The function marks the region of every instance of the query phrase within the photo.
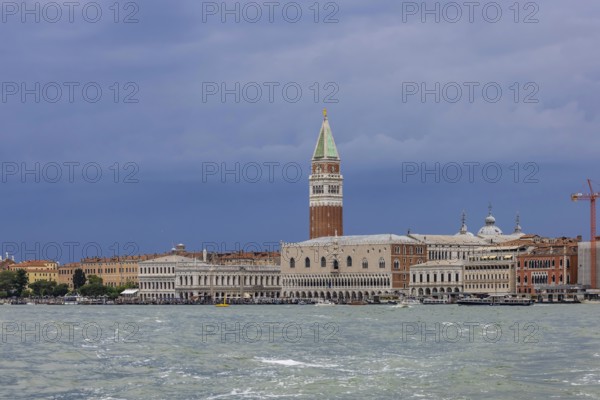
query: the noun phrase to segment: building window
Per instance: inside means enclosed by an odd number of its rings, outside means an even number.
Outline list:
[[[295,268],[295,260],[296,259],[292,258],[290,260],[290,268]]]
[[[335,270],[339,269],[339,264],[337,259],[336,258],[333,262],[333,267]]]
[[[379,268],[385,268],[385,261],[383,257],[382,256],[379,260]]]
[[[395,260],[394,263],[394,269],[399,269],[399,266],[400,264],[398,260]]]
[[[346,262],[347,260],[347,267],[352,267],[352,257],[350,256],[348,256]]]
[[[305,259],[305,266],[306,268],[310,268],[310,259],[311,258],[307,257]]]
[[[329,185],[328,189],[330,194],[339,194],[339,186],[337,185]]]
[[[324,267],[322,268],[326,267],[326,261],[325,257],[321,257],[321,267]]]
[[[314,186],[313,187],[313,194],[322,194],[324,193],[324,189],[323,185],[316,185]]]
[[[368,267],[368,262],[366,258],[363,258],[362,263],[362,267],[363,269],[367,269]]]

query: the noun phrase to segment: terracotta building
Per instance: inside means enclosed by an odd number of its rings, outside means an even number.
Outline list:
[[[572,285],[577,283],[578,242],[574,239],[562,238],[557,239],[547,240],[532,243],[530,248],[524,253],[519,254],[518,258],[517,275],[517,293],[537,294],[548,286]]]

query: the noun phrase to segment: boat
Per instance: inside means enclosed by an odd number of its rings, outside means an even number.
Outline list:
[[[410,306],[406,303],[397,303],[399,304],[391,305],[390,308],[410,308]]]
[[[63,297],[63,304],[67,306],[75,305],[79,304],[79,301],[83,298],[77,294],[74,295],[68,295]]]
[[[407,298],[409,299],[405,299],[400,303],[410,306],[416,305],[420,305],[422,304],[419,300],[412,298]]]
[[[478,305],[501,306],[529,306],[533,304],[535,300],[528,298],[524,298],[512,297],[507,295],[503,295],[497,296],[493,295],[488,297],[482,298],[464,298],[457,301],[457,305]]]
[[[217,307],[229,307],[229,305],[226,301],[226,293],[223,298],[223,299],[222,303],[218,303],[214,305]]]
[[[351,305],[364,305],[369,304],[365,301],[363,300],[353,300],[346,304]]]
[[[316,304],[315,302],[315,306],[334,306],[337,305],[329,300],[319,300]]]
[[[399,296],[395,295],[383,294],[385,295],[375,295],[372,300],[369,304],[377,304],[390,305],[394,305],[398,304],[399,300]]]
[[[461,305],[492,305],[492,300],[488,297],[486,298],[465,298],[457,300],[456,304]]]
[[[450,304],[448,300],[444,299],[434,298],[424,298],[422,304],[425,305],[433,305]]]

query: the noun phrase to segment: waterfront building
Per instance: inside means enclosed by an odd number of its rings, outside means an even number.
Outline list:
[[[82,268],[81,267],[80,263],[67,263],[69,264],[59,265],[58,268],[58,273],[57,284],[67,284],[71,290],[74,288],[73,283],[73,275],[76,269]]]
[[[527,250],[527,244],[515,244],[513,245],[500,245],[485,247],[476,250],[474,254],[470,255],[467,259],[464,265],[463,281],[464,283],[464,292],[478,295],[493,294],[511,294],[516,293],[516,276],[518,256]]]
[[[310,219],[309,238],[314,238],[343,235],[343,178],[340,171],[340,159],[329,124],[326,110],[323,111],[324,118],[312,159],[311,172],[309,179],[309,203]]]
[[[589,241],[585,242],[582,241],[578,243],[578,283],[588,288],[587,291],[589,294],[600,295],[600,289],[591,289],[591,266],[590,268],[591,260],[591,245]],[[596,266],[600,266],[600,237],[598,237],[596,243]],[[596,274],[596,282],[595,287],[600,288],[600,274]]]
[[[347,301],[370,298],[379,294],[409,294],[409,266],[427,261],[426,246],[411,237],[391,234],[381,234],[379,235],[368,235],[323,237],[296,243],[282,243],[281,259],[282,289],[282,296],[288,298],[321,298]]]
[[[454,259],[434,260],[411,266],[410,271],[411,276],[410,289],[410,295],[414,297],[422,297],[426,296],[439,297],[455,297],[463,292],[463,270],[466,261],[462,259]]]
[[[526,251],[518,255],[517,274],[517,293],[538,294],[549,291],[554,286],[561,286],[577,284],[578,242],[574,239],[563,238],[553,239],[542,239],[538,237],[530,246]]]
[[[144,261],[140,261],[138,265],[140,298],[143,301],[153,300],[162,301],[172,300],[176,298],[175,285],[175,269],[177,265],[184,263],[192,263],[194,259],[174,254],[164,256],[150,259]]]
[[[181,256],[177,254],[173,254],[141,262],[139,266],[140,297],[141,301],[166,301],[170,302],[182,300],[201,301],[222,300],[225,296],[229,299],[252,299],[279,298],[281,290],[280,275],[280,268],[276,265],[222,265],[209,263],[206,251],[200,259]]]
[[[176,299],[195,300],[202,302],[213,301],[221,302],[225,299],[237,300],[244,299],[255,300],[280,298],[281,290],[281,279],[279,266],[273,265],[216,265],[196,260],[179,263],[175,268],[175,295]]]
[[[44,280],[58,282],[58,264],[56,261],[46,260],[31,260],[29,261],[25,261],[9,265],[7,269],[15,271],[19,269],[22,269],[26,271],[29,285],[37,281]]]

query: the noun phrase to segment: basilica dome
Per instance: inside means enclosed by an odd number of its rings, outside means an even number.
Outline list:
[[[491,207],[490,205],[488,215],[485,219],[485,224],[478,232],[478,236],[493,236],[502,235],[503,233],[501,229],[495,225],[496,221],[491,212]]]

